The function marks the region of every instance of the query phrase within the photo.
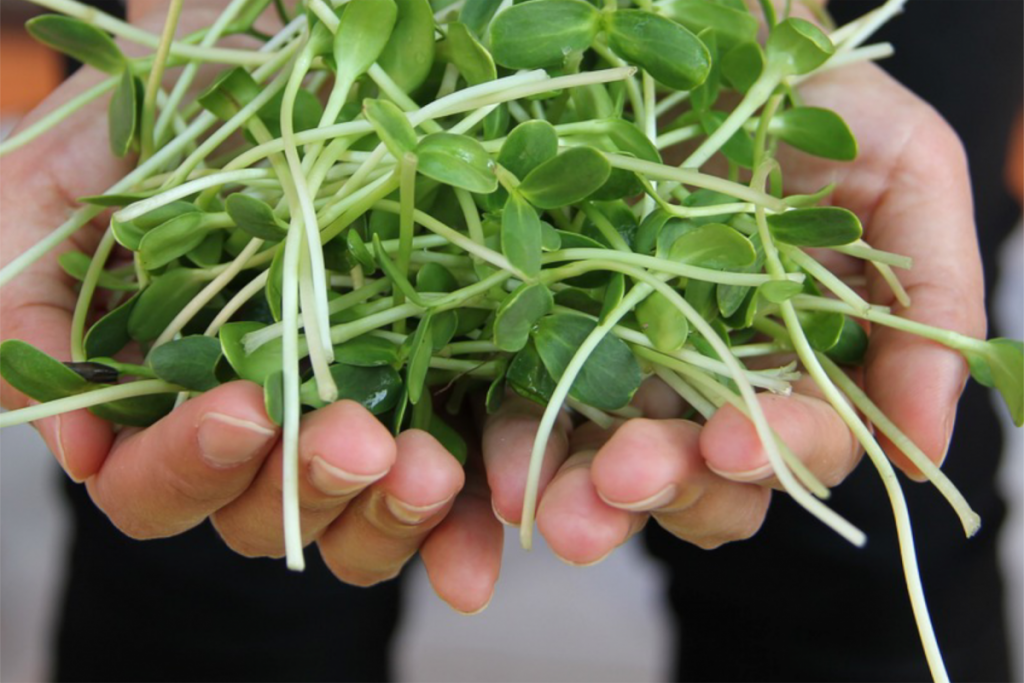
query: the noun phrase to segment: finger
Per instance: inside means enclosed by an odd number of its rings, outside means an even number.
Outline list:
[[[277,439],[277,428],[265,414],[261,387],[248,382],[234,382],[217,388],[185,403],[171,414],[145,430],[135,431],[116,443],[103,467],[86,484],[94,501],[124,533],[135,538],[154,538],[175,535],[197,525],[213,512],[237,497],[249,486]]]
[[[860,446],[850,430],[828,402],[808,392],[816,391],[808,379],[797,384],[798,391],[787,397],[771,394],[758,394],[758,401],[771,429],[825,486],[836,486],[857,466],[861,456]],[[709,469],[723,477],[738,482],[752,482],[781,489],[760,437],[752,421],[732,406],[725,405],[707,421],[700,434],[700,451]]]
[[[409,430],[397,437],[397,457],[394,466],[386,476],[350,504],[341,517],[327,528],[318,539],[319,549],[327,565],[338,578],[349,584],[368,586],[395,577],[418,549],[428,535],[444,518],[464,483],[464,473],[458,461],[429,433],[418,430]]]
[[[499,576],[503,550],[504,529],[493,513],[488,490],[482,481],[471,481],[461,495],[457,497],[450,511],[423,543],[420,553],[430,582],[437,595],[454,609],[462,614],[475,614],[486,608],[492,598]]]
[[[483,459],[495,514],[506,524],[518,524],[522,516],[522,509],[530,459],[534,441],[544,408],[517,396],[507,398],[500,410],[486,421],[482,442]],[[539,479],[538,500],[543,494],[544,489],[567,455],[568,435],[571,428],[567,414],[561,412],[548,441]]]
[[[770,490],[760,486],[729,481],[714,474],[707,467],[701,454],[701,428],[694,423],[682,420],[631,420],[617,430],[595,457],[591,475],[598,496],[610,507],[637,515],[651,513],[660,525],[675,536],[704,548],[713,548],[728,542],[749,538],[759,529],[765,516],[770,498]]]
[[[556,556],[572,565],[587,566],[601,561],[643,527],[648,515],[612,507],[600,498],[591,476],[591,466],[596,454],[595,450],[578,451],[569,457],[549,484],[539,504],[537,514],[537,527]]]
[[[914,258],[914,268],[897,273],[913,303],[909,307],[895,306],[895,313],[916,321],[949,329],[974,337],[984,337],[985,331],[982,278],[965,155],[957,136],[935,111],[876,67],[864,65],[809,83],[804,92],[809,103],[826,102],[849,122],[860,144],[859,160],[840,179],[834,201],[855,211],[865,224],[865,237],[873,246]],[[937,463],[947,451],[958,400],[967,377],[967,366],[959,354],[938,344],[912,335],[877,326],[872,331],[865,377],[865,388],[880,408]],[[872,300],[888,304],[894,297],[874,268],[867,269]],[[911,475],[920,475],[886,439],[880,439],[895,463]],[[879,109],[873,103],[884,100],[888,106]],[[871,91],[871,99],[853,95]]]
[[[367,410],[353,401],[339,401],[303,417],[299,439],[299,489],[300,525],[304,544],[312,542],[340,515],[350,501],[391,470],[396,458],[395,442],[389,431]],[[214,525],[228,546],[242,555],[279,557],[285,553],[283,518],[283,446],[279,444],[247,490],[213,516]]]

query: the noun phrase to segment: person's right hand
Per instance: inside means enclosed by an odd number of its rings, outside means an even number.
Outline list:
[[[478,612],[490,601],[500,562],[503,532],[491,512],[484,484],[469,483],[457,461],[429,434],[412,430],[395,439],[373,415],[354,402],[338,402],[308,415],[303,419],[300,442],[300,505],[304,544],[316,543],[329,568],[343,581],[364,586],[393,577],[417,551],[421,552],[431,581],[440,597],[461,612]],[[278,429],[265,414],[261,387],[238,380],[193,398],[149,428],[116,430],[84,409],[39,421],[36,427],[70,478],[85,485],[91,497],[117,527],[133,538],[148,539],[177,535],[210,519],[230,548],[249,556],[281,556],[284,552],[281,497],[282,455]],[[101,193],[128,171],[128,164],[113,158],[108,147],[105,102],[101,100],[3,160],[0,182],[0,237],[5,264],[62,223],[77,205],[76,198]],[[3,287],[1,339],[21,339],[62,360],[68,360],[72,310],[76,302],[75,282],[60,269],[58,252],[73,249],[91,254],[107,224],[99,219]],[[26,120],[32,120],[96,83],[101,75],[86,67],[67,82]],[[210,3],[187,3],[182,24],[209,25]],[[0,383],[0,403],[9,410],[24,407],[30,400],[5,383]],[[158,31],[164,17],[157,6],[151,23]]]

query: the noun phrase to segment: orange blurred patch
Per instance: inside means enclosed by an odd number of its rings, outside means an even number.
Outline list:
[[[8,115],[28,112],[41,101],[60,83],[62,75],[62,60],[58,54],[35,41],[20,28],[5,28],[0,33],[0,113]]]
[[[1011,139],[1007,163],[1007,181],[1010,191],[1020,204],[1024,207],[1024,109],[1018,115]]]

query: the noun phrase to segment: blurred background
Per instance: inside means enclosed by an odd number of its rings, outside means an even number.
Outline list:
[[[483,614],[469,618],[454,613],[433,596],[421,566],[415,565],[407,572],[402,621],[396,645],[396,679],[403,681],[662,681],[670,678],[672,644],[675,638],[664,597],[665,581],[661,567],[648,558],[641,545],[635,542],[600,565],[585,569],[566,567],[542,546],[528,554],[519,549],[515,533],[508,533],[502,577],[493,602]],[[60,489],[62,472],[29,427],[17,427],[0,434],[0,662],[0,681],[23,683],[50,680],[56,608],[62,594],[69,533],[66,504]],[[20,27],[35,9],[21,0],[0,0],[0,135],[5,134],[62,79],[66,67],[62,59],[28,38]],[[1001,544],[1008,585],[1007,601],[1016,647],[1015,680],[1021,680],[1021,622],[1024,611],[1021,502],[1024,479],[1024,444],[1020,430],[1010,430],[1000,485],[1012,505]],[[1019,226],[1002,251],[1003,278],[996,292],[999,334],[1024,338],[1021,315],[1024,304],[1024,247]],[[1018,125],[1017,138],[1008,142],[1007,181],[1018,196],[1024,191],[1020,174],[1022,147]]]

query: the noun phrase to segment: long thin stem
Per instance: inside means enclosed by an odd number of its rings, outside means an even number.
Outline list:
[[[142,161],[152,156],[156,142],[155,137],[156,111],[157,94],[160,88],[171,46],[181,13],[183,0],[171,0],[160,41],[146,85],[141,113],[140,128],[141,150],[140,157]]]
[[[177,393],[183,391],[182,387],[159,380],[143,380],[134,382],[112,386],[42,403],[18,410],[0,413],[0,429],[22,424],[72,411],[95,406],[115,401],[162,393]]]

